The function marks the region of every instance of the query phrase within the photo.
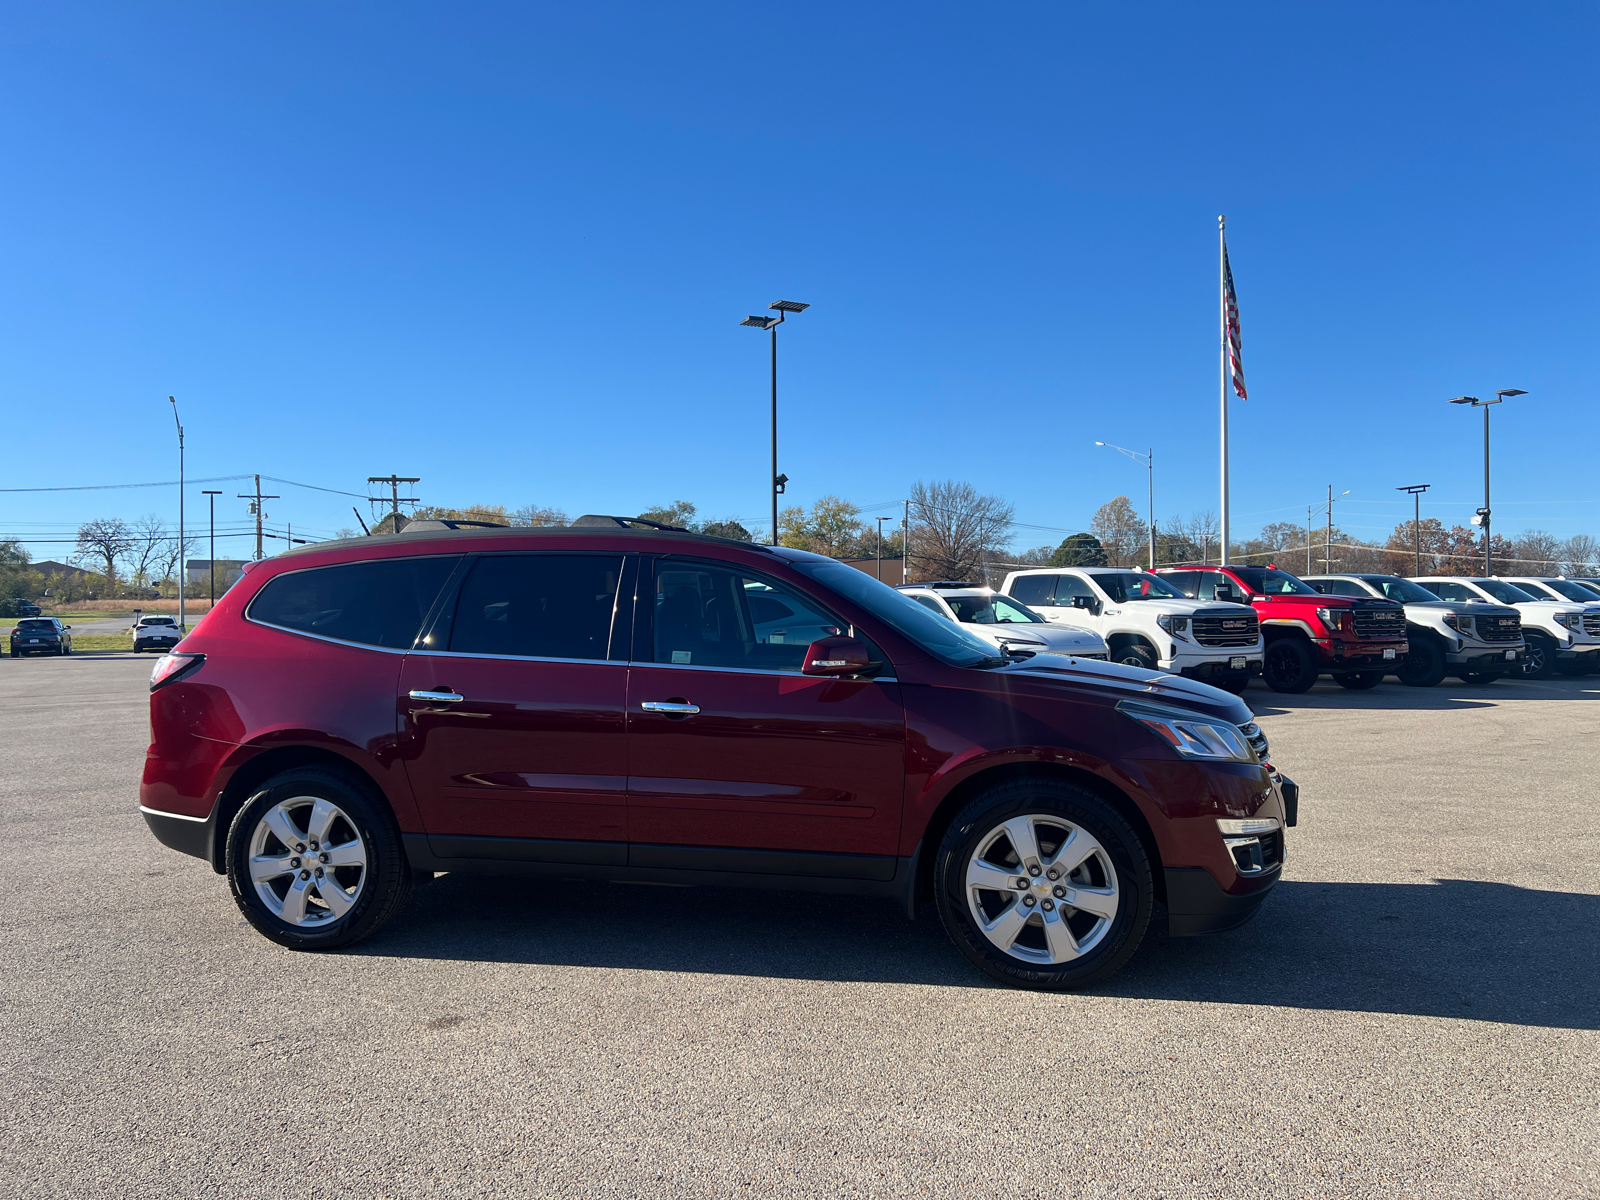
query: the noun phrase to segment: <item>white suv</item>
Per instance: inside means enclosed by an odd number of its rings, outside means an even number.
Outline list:
[[[184,637],[184,630],[178,626],[176,619],[170,616],[141,616],[131,629],[134,653],[141,653],[147,650],[168,651]]]
[[[1261,673],[1264,651],[1258,618],[1250,606],[1189,599],[1159,576],[1138,569],[1076,567],[1021,570],[1009,574],[1001,591],[1033,609],[1050,621],[1092,629],[1106,640],[1112,661],[1193,677],[1237,693],[1243,691],[1251,675]]]
[[[1108,645],[1095,631],[1075,626],[1050,622],[1024,605],[989,588],[962,583],[925,583],[897,588],[917,602],[1003,650],[1010,648],[1038,653],[1047,652],[1101,660],[1108,659]]]
[[[1557,600],[1534,594],[1504,580],[1480,577],[1419,577],[1414,581],[1442,599],[1507,604],[1519,609],[1525,642],[1524,675],[1534,678],[1546,678],[1558,670],[1567,675],[1584,675],[1600,667],[1600,623],[1586,626],[1586,616],[1595,621],[1586,602]]]

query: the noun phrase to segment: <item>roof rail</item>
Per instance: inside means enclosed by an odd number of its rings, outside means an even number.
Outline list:
[[[625,528],[639,526],[670,532],[691,532],[683,528],[639,517],[627,517],[592,514],[585,514],[572,522],[571,527],[620,527]]]
[[[433,532],[477,528],[509,528],[501,523],[470,520],[431,518],[410,521],[400,531],[401,533],[424,532]]]

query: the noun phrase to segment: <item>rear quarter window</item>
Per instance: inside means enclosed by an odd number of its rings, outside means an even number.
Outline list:
[[[394,649],[410,649],[430,608],[460,558],[452,557],[404,558],[335,565],[285,573],[268,582],[250,604],[246,616],[251,621],[336,640]]]

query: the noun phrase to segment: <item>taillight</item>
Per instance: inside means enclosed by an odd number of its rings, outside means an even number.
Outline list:
[[[158,660],[152,671],[150,687],[153,691],[174,681],[202,664],[205,658],[203,653],[182,654],[176,653],[169,653]]]

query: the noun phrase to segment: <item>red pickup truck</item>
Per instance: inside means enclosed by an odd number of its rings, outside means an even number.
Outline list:
[[[1294,694],[1309,691],[1320,674],[1330,674],[1342,687],[1360,691],[1376,686],[1403,661],[1408,647],[1404,607],[1393,601],[1324,595],[1291,574],[1270,565],[1266,567],[1243,566],[1159,568],[1157,573],[1189,597],[1252,604],[1258,616],[1265,645],[1262,679],[1275,691]]]

